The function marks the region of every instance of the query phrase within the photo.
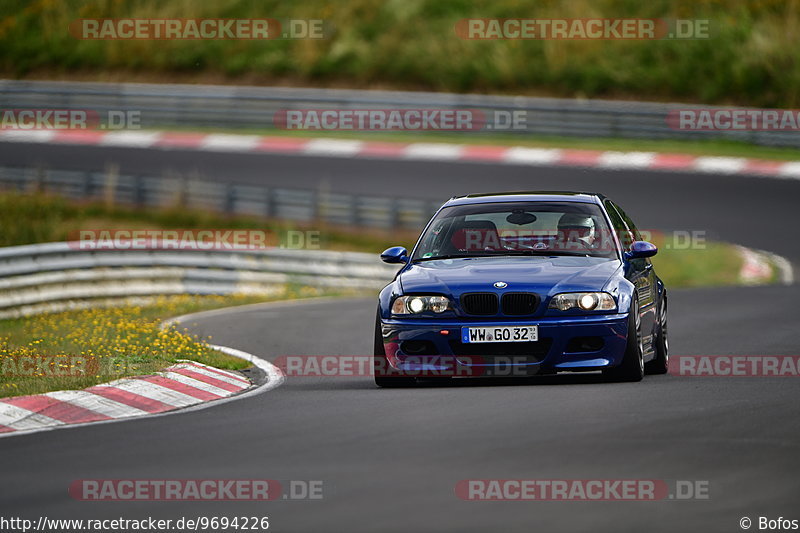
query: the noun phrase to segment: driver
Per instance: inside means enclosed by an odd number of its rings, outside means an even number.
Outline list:
[[[560,218],[558,222],[558,232],[559,240],[564,243],[580,243],[588,248],[592,246],[596,239],[594,219],[590,216],[578,213],[565,213]]]

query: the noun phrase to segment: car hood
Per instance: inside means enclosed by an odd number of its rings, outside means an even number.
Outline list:
[[[403,294],[435,293],[457,297],[466,292],[497,292],[493,284],[500,281],[508,284],[502,291],[515,291],[534,292],[544,296],[560,292],[591,291],[601,290],[616,271],[621,268],[620,260],[596,257],[542,256],[508,257],[504,256],[434,260],[415,263],[402,272],[399,278]]]

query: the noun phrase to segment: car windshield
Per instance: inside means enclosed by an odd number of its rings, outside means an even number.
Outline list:
[[[616,257],[617,247],[601,209],[597,204],[577,202],[495,202],[446,207],[440,211],[421,237],[411,261],[421,261],[461,257],[477,257],[523,255],[568,255],[573,256]]]

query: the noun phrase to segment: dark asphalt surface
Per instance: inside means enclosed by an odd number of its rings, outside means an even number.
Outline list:
[[[275,391],[196,412],[0,439],[0,516],[81,518],[269,515],[273,531],[739,531],[740,517],[800,518],[800,455],[800,407],[797,380],[789,378],[694,378],[654,375],[637,384],[604,384],[591,375],[542,377],[526,383],[494,381],[396,390],[376,390],[369,378],[291,378]],[[588,189],[602,191],[620,202],[644,228],[708,230],[728,240],[777,252],[799,262],[800,246],[793,231],[800,182],[718,176],[430,163],[407,163],[288,157],[156,152],[145,158],[135,150],[119,151],[121,165],[184,168],[194,164],[219,178],[313,186],[326,178],[335,188],[448,196],[469,191],[513,189]],[[799,286],[671,291],[670,330],[672,354],[797,355]],[[195,333],[214,336],[214,341],[273,359],[278,355],[369,354],[374,315],[374,299],[267,305],[188,321]],[[144,479],[257,478],[324,481],[324,497],[321,501],[139,503],[79,502],[68,497],[67,488],[74,479]],[[651,479],[708,481],[710,500],[638,502],[465,502],[453,495],[458,480],[475,478],[588,479]],[[0,145],[0,159],[6,166],[27,157],[81,165],[80,159],[103,164],[89,149]]]
[[[793,232],[800,222],[797,212],[800,180],[689,173],[650,172],[635,170],[606,170],[553,167],[542,167],[451,162],[395,161],[290,155],[185,151],[5,143],[0,143],[0,162],[7,166],[42,166],[57,169],[103,171],[109,161],[118,164],[120,173],[153,176],[188,176],[199,179],[295,188],[319,188],[368,195],[429,198],[444,201],[454,195],[471,193],[522,190],[578,190],[604,193],[622,206],[642,229],[705,231],[710,239],[724,240],[781,254],[800,266],[800,247]]]

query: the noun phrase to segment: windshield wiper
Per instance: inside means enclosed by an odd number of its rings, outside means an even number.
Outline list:
[[[552,257],[557,256],[580,257],[604,257],[599,255],[596,256],[584,251],[580,252],[576,251],[536,250],[510,250],[464,254],[450,254],[428,257],[423,257],[412,260],[412,263],[427,261],[461,258],[495,257],[508,256],[531,256]]]
[[[428,261],[448,259],[462,258],[481,257],[486,257],[489,255],[481,254],[446,254],[448,255],[443,255],[427,257],[421,257],[413,260],[412,263],[424,261]]]
[[[573,251],[575,252],[559,250],[561,251],[553,250],[509,250],[505,255],[539,256],[571,256],[590,257],[593,255],[585,251]]]

